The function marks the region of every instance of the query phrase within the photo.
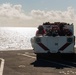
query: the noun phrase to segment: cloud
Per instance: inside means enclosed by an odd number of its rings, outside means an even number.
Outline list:
[[[31,11],[31,16],[36,19],[40,20],[53,22],[56,21],[62,21],[67,22],[74,21],[74,19],[76,19],[75,15],[76,17],[75,10],[73,8],[69,7],[68,7],[66,11],[55,11],[53,10],[49,11],[45,12],[47,11],[34,10]]]
[[[24,25],[26,21],[31,19],[31,17],[25,14],[25,13],[22,9],[22,5],[18,4],[20,5],[13,5],[9,3],[4,4],[0,5],[0,26],[24,26],[23,23]],[[24,22],[24,20],[25,20],[25,21]]]
[[[11,18],[18,18],[25,19],[29,19],[31,17],[29,17],[25,14],[24,13],[22,9],[22,6],[20,5],[14,5],[7,3],[9,4],[4,4],[0,5],[0,16],[3,17],[8,18],[6,17]]]
[[[8,3],[7,3],[5,4],[0,5],[0,26],[6,26],[4,27],[9,26],[21,26],[19,27],[26,26],[38,26],[38,25],[43,23],[44,22],[48,21],[51,22],[58,22],[56,21],[63,22],[72,23],[76,24],[76,14],[75,9],[71,8],[73,7],[68,7],[67,10],[63,11],[59,10],[52,10],[48,11],[42,10],[44,11],[40,10],[32,10],[27,14],[25,13],[27,12],[22,9],[22,5],[18,4],[20,5],[15,5]]]

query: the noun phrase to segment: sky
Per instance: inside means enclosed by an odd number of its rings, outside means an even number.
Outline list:
[[[35,27],[43,23],[44,22],[49,22],[47,21],[52,22],[63,22],[72,23],[76,24],[76,0],[0,0],[0,27]]]

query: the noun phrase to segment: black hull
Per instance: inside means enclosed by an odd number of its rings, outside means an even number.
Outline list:
[[[43,59],[52,60],[59,60],[63,59],[72,60],[76,58],[76,54],[74,53],[37,53],[36,56],[37,60]]]

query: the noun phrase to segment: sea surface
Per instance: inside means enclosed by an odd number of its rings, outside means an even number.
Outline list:
[[[30,41],[31,37],[35,36],[35,31],[36,33],[37,28],[33,27],[0,27],[0,50],[21,50],[32,49]]]
[[[30,40],[34,35],[35,37],[35,33],[37,29],[36,27],[0,27],[0,50],[21,50],[32,49],[31,42],[30,44]],[[76,48],[76,45],[75,46]]]

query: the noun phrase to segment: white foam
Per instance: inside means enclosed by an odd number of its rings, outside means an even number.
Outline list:
[[[31,47],[30,38],[34,36],[36,31],[36,28],[30,27],[21,28],[19,27],[1,27],[0,30],[0,50],[14,50],[25,49],[29,49],[33,48]]]

